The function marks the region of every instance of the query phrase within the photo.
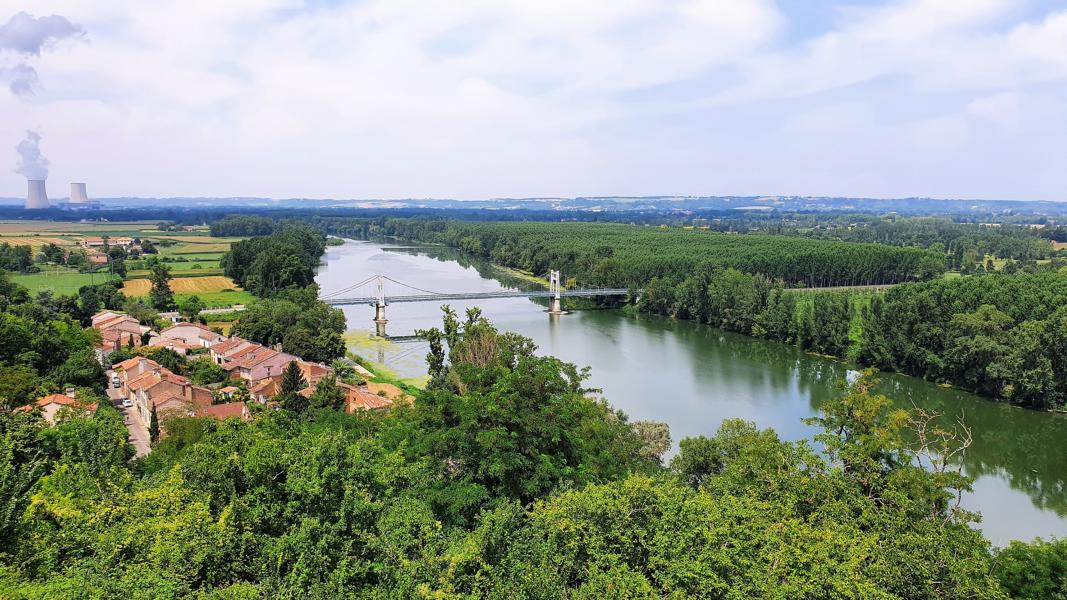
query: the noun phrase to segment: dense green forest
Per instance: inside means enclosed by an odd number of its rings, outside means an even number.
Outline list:
[[[963,449],[961,431],[932,427],[931,414],[898,410],[862,377],[811,421],[823,431],[812,441],[789,442],[743,421],[726,420],[715,436],[682,439],[677,455],[664,465],[662,428],[629,420],[583,386],[584,373],[552,357],[538,356],[530,339],[498,331],[474,310],[462,319],[447,311],[443,327],[429,331],[431,384],[412,404],[385,412],[348,415],[328,408],[266,411],[249,423],[178,417],[167,422],[168,436],[146,457],[133,461],[120,415],[105,403],[94,416],[64,415],[49,428],[34,413],[0,413],[0,598],[204,598],[489,597],[544,598],[651,597],[958,598],[1056,597],[1067,592],[1063,565],[1067,544],[1053,540],[993,549],[970,524],[975,516],[958,508],[958,493],[970,484],[957,468],[937,458],[946,450]]]
[[[867,364],[939,381],[948,381],[984,395],[1005,399],[1034,408],[1061,407],[1067,400],[1067,273],[1059,271],[1007,275],[987,275],[936,281],[894,288],[881,297],[874,298],[864,320],[860,359]]]
[[[315,269],[326,249],[326,236],[319,230],[294,222],[285,222],[272,228],[269,235],[247,239],[233,244],[220,262],[225,274],[246,290],[260,297],[270,297],[283,290],[305,288],[314,282]]]
[[[855,215],[806,215],[753,222],[749,225],[749,230],[788,235],[798,235],[827,239],[937,249],[947,253],[952,267],[958,268],[969,253],[980,260],[987,255],[1023,261],[1049,258],[1054,252],[1047,239],[1040,237],[1042,230],[1025,226],[996,223],[960,223],[945,217],[914,217]],[[739,226],[730,219],[707,225],[713,229]]]
[[[294,222],[275,223],[269,220],[248,216],[237,216],[213,225],[213,231],[224,231],[229,235],[251,235],[255,237],[235,243],[220,262],[226,274],[259,298],[240,313],[232,330],[232,334],[269,346],[280,344],[284,351],[310,361],[325,362],[344,356],[346,350],[342,336],[346,329],[343,312],[318,300],[318,286],[314,283],[315,269],[326,249],[326,235],[318,229]]]
[[[379,232],[405,238],[443,243],[489,259],[498,264],[541,274],[555,268],[584,286],[641,287],[654,277],[679,277],[730,268],[782,280],[788,285],[815,287],[875,284],[927,279],[941,274],[945,268],[943,255],[931,251],[874,244],[851,243],[772,235],[731,235],[698,230],[634,226],[618,224],[523,222],[476,223],[413,219],[389,219],[377,226]],[[351,228],[362,230],[366,225],[356,222]],[[333,230],[340,234],[348,233],[339,227]]]

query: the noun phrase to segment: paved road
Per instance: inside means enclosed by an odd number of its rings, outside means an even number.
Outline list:
[[[122,399],[121,389],[113,388],[110,382],[114,372],[110,370],[107,371],[108,383],[107,395],[115,406],[123,415],[129,433],[128,438],[131,444],[135,447],[136,455],[139,457],[147,455],[151,450],[148,432],[146,428],[141,425],[139,420],[134,413],[132,408],[123,407],[121,403]]]
[[[246,306],[242,304],[238,304],[227,307],[205,309],[201,311],[201,314],[221,314],[231,312],[236,312],[245,310]],[[179,317],[179,313],[176,311],[167,311],[158,313],[162,318],[175,319]]]

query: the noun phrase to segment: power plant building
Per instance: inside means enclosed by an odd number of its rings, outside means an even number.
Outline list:
[[[71,183],[70,202],[72,204],[86,204],[90,202],[87,195],[86,188],[86,183]]]

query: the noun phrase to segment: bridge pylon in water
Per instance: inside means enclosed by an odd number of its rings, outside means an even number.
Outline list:
[[[377,293],[375,307],[375,313],[374,322],[376,326],[376,335],[382,337],[386,337],[386,326],[387,320],[385,314],[385,310],[386,304],[384,288],[384,277],[378,275],[377,282]]]
[[[551,270],[549,280],[549,293],[550,293],[548,314],[555,316],[566,314],[562,309],[561,292],[561,272],[556,270]]]

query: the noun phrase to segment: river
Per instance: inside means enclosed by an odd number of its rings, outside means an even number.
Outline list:
[[[501,330],[513,331],[532,338],[542,352],[591,369],[589,385],[602,389],[604,397],[635,420],[659,420],[669,424],[672,440],[714,433],[724,418],[740,417],[776,430],[784,439],[810,438],[816,431],[801,420],[814,415],[821,401],[840,391],[839,383],[851,373],[845,364],[804,353],[792,346],[760,340],[693,323],[652,316],[630,317],[619,311],[577,311],[556,318],[546,314],[545,307],[523,297],[450,302],[461,315],[467,306],[476,306]],[[967,472],[975,477],[974,491],[966,495],[963,507],[982,513],[981,530],[998,546],[1012,539],[1067,535],[1067,453],[1059,451],[1059,443],[1067,439],[1067,416],[1019,409],[906,376],[880,374],[881,390],[903,407],[914,405],[952,415],[962,414],[975,439],[964,460]],[[451,249],[384,242],[349,241],[329,248],[316,278],[324,295],[379,274],[433,293],[491,291],[529,284],[481,261],[473,260]],[[366,335],[374,329],[372,306],[344,307],[352,338],[350,349],[393,370],[399,377],[416,378],[425,375],[425,342],[379,342]],[[440,325],[440,303],[393,304],[387,307],[387,333],[392,336],[412,335],[416,329]],[[419,293],[388,281],[386,295]],[[373,289],[364,288],[359,295],[373,295]]]

